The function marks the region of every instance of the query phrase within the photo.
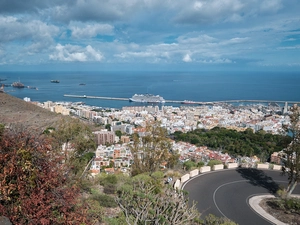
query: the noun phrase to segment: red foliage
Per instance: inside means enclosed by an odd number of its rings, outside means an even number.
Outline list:
[[[86,207],[78,202],[79,190],[75,184],[71,185],[66,178],[67,175],[64,170],[60,153],[51,149],[51,141],[41,136],[36,136],[23,131],[15,131],[11,129],[5,129],[0,136],[0,214],[8,217],[13,224],[40,224],[44,225],[51,224],[89,224],[86,218]]]

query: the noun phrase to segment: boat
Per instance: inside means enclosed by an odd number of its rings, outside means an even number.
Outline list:
[[[129,101],[132,102],[151,103],[165,103],[165,101],[162,96],[150,94],[134,94],[130,99],[129,97]]]
[[[33,89],[38,90],[38,88],[33,86],[27,86],[28,89]]]
[[[60,81],[58,80],[51,80],[51,83],[60,83]]]
[[[19,88],[24,88],[25,87],[24,84],[19,81],[15,82],[13,82],[12,87]]]
[[[83,83],[80,83],[79,85],[83,85],[82,86],[87,84]]]

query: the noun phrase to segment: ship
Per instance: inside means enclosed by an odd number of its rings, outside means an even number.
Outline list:
[[[13,82],[12,87],[19,88],[24,88],[25,87],[24,84],[19,81],[15,82]]]
[[[148,94],[134,94],[130,99],[129,97],[129,101],[133,102],[150,103],[165,103],[165,102],[164,98],[158,95]]]
[[[58,80],[51,80],[51,83],[60,83],[60,81]]]
[[[33,86],[27,86],[28,89],[33,89],[38,90],[38,88]]]

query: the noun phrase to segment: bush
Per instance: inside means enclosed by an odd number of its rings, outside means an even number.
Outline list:
[[[202,161],[201,161],[197,163],[197,167],[201,168],[202,167],[206,164]]]
[[[219,165],[223,163],[219,160],[210,160],[207,165],[208,166],[213,167],[215,165]]]
[[[109,196],[110,195],[98,194],[94,194],[91,198],[96,201],[99,202],[100,206],[105,207],[112,208],[117,207],[117,205],[113,197]]]
[[[204,224],[205,225],[237,225],[236,223],[232,221],[227,218],[221,217],[217,217],[211,214],[209,214],[209,215],[205,217]]]
[[[196,167],[196,163],[190,160],[187,161],[183,163],[183,168],[184,166],[185,170],[189,171],[190,170],[194,167]]]
[[[115,194],[116,190],[116,185],[112,184],[107,184],[105,185],[104,186],[104,190],[103,190],[105,194]]]

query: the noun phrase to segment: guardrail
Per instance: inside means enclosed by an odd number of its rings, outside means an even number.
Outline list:
[[[180,178],[175,181],[173,187],[176,189],[181,189],[182,185],[187,181],[192,178],[200,174],[203,174],[212,171],[217,171],[230,169],[234,169],[239,167],[239,164],[237,163],[228,163],[227,165],[226,163],[226,168],[223,164],[215,165],[211,168],[210,166],[204,166],[198,169],[195,169],[184,175]],[[255,167],[258,169],[269,169],[278,171],[282,170],[282,166],[278,165],[270,164],[264,164],[260,163]]]

